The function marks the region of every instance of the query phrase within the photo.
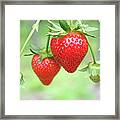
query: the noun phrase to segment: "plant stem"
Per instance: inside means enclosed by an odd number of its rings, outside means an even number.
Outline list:
[[[93,60],[94,64],[96,64],[96,62],[94,54],[90,44],[89,43],[88,41],[88,45],[90,49]]]
[[[48,35],[47,43],[46,48],[46,52],[48,55],[49,50],[48,49],[49,47],[50,35]]]
[[[50,39],[50,35],[49,33],[46,46],[46,51],[48,57],[49,49],[49,45]],[[49,32],[51,32],[51,29],[49,27]],[[49,24],[49,21],[48,22]],[[51,25],[50,26],[51,28]]]
[[[88,40],[88,45],[90,49],[91,54],[93,59],[94,64],[96,64],[96,62],[95,58],[94,53],[90,44]],[[80,25],[82,25],[82,21],[79,21]],[[81,31],[86,32],[84,28],[81,29],[83,30]],[[87,35],[86,38],[88,39]]]
[[[20,51],[20,57],[21,57],[24,50],[28,42],[32,36],[35,30],[37,30],[37,28],[39,24],[40,20],[37,20],[35,24],[33,25],[32,29],[29,34],[23,46]]]
[[[73,22],[74,21],[70,20],[70,26],[73,26]]]

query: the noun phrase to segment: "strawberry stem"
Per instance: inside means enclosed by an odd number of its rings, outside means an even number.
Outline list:
[[[88,41],[88,45],[90,49],[93,60],[94,64],[96,64],[96,62],[94,54],[90,44],[89,43]]]
[[[46,47],[46,51],[48,57],[49,51],[49,45],[50,39],[50,35],[48,35],[48,36]],[[51,32],[51,29],[49,27],[49,32]],[[50,26],[51,28],[51,25]]]
[[[48,49],[49,47],[50,35],[48,35],[47,43],[46,48],[46,52],[48,55],[49,51]]]
[[[37,31],[40,20],[37,20],[35,24],[34,23],[32,29],[27,38],[23,46],[20,51],[20,57],[21,57],[24,50],[28,42],[32,36],[35,30]]]

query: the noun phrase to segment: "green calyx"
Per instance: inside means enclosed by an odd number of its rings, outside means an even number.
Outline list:
[[[53,22],[54,21],[48,20],[48,23],[51,25],[49,26],[48,24],[48,27],[50,30],[47,35],[54,36],[63,36],[67,34],[69,32],[80,32],[86,35],[87,36],[89,36],[95,38],[95,36],[90,34],[90,33],[87,32],[92,31],[94,31],[98,29],[94,27],[89,27],[89,26],[85,24],[81,24],[81,22],[77,20],[60,20],[59,19],[58,24]]]
[[[40,60],[41,62],[44,58],[49,57],[53,57],[52,53],[51,52],[49,47],[47,48],[47,52],[45,48],[42,48],[38,50],[36,50],[32,48],[30,49],[30,53],[24,55],[24,56],[28,56],[35,55],[35,54],[40,56]]]

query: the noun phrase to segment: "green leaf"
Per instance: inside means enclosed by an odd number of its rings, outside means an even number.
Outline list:
[[[82,33],[84,34],[91,37],[96,38],[96,36],[90,34],[85,32]]]
[[[51,33],[53,32],[48,32],[47,36],[48,35],[50,35],[54,36],[55,35],[59,35],[60,33],[61,32]]]
[[[90,26],[87,24],[82,24],[81,27],[86,28]]]
[[[81,30],[82,31],[81,25],[77,19],[75,22],[75,26],[74,30]]]
[[[82,22],[77,20],[75,23],[75,27],[74,30],[79,30],[83,31],[84,26],[83,26]]]
[[[85,31],[90,32],[97,31],[99,29],[95,27],[85,27]]]
[[[75,29],[77,30],[78,29],[83,29],[87,32],[91,32],[99,30],[97,29],[99,28],[89,26],[88,24],[82,24],[82,22],[80,21],[76,21],[76,25],[75,23],[76,27]]]
[[[57,25],[51,21],[49,19],[48,21],[51,25],[57,29],[61,30],[61,28]]]
[[[57,31],[57,32],[61,30],[48,26],[49,29],[53,31]]]
[[[24,56],[30,56],[34,54],[31,53],[26,53],[28,54],[24,54]]]
[[[40,50],[34,50],[36,49],[32,50],[34,49],[30,49],[31,53],[35,54],[39,54],[40,52]]]
[[[83,72],[87,71],[89,66],[88,65],[86,66],[80,70],[79,71]]]
[[[68,32],[72,29],[70,27],[65,20],[59,20],[59,23],[61,27],[64,31]]]

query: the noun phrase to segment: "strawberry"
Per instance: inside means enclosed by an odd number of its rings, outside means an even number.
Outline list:
[[[65,36],[56,38],[52,38],[50,45],[52,53],[56,62],[62,66],[63,66],[63,67],[67,72],[71,73],[75,72],[75,71],[80,64],[83,59],[85,56],[88,50],[88,43],[86,38],[85,35],[79,32],[68,32]]]
[[[38,55],[34,55],[32,59],[32,68],[33,70],[36,74],[40,80],[44,85],[49,85],[52,81],[55,76],[59,71],[60,70],[60,66],[54,61],[53,57],[49,58],[44,58],[41,62],[40,60],[40,56]]]

